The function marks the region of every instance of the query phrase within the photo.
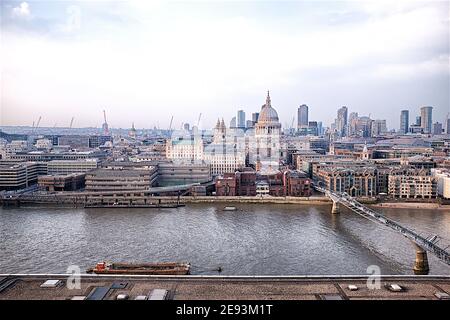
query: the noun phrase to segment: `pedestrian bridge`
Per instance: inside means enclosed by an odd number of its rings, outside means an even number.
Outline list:
[[[339,213],[339,204],[341,204],[352,211],[369,220],[381,224],[390,228],[412,241],[415,246],[416,252],[416,259],[414,267],[414,272],[417,274],[428,274],[429,270],[427,255],[427,251],[432,253],[443,262],[450,266],[450,254],[447,250],[450,246],[443,248],[437,245],[440,237],[436,236],[432,236],[425,238],[409,228],[401,225],[397,222],[366,206],[360,203],[346,193],[333,192],[320,186],[315,185],[314,189],[325,194],[327,196],[333,201],[332,213],[336,214]]]

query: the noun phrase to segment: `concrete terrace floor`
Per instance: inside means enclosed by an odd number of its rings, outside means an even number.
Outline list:
[[[368,289],[367,284],[367,276],[303,277],[265,277],[179,276],[81,276],[81,289],[68,289],[66,285],[67,275],[0,275],[0,300],[69,300],[75,296],[88,296],[97,287],[109,287],[114,283],[122,283],[126,286],[122,289],[110,289],[102,300],[115,300],[118,294],[128,294],[131,300],[140,295],[147,295],[154,289],[165,289],[169,291],[168,300],[320,300],[335,299],[350,300],[391,299],[437,300],[435,293],[440,292],[450,294],[450,277],[446,276],[381,276],[381,289]],[[41,288],[40,285],[50,279],[63,280],[57,288]],[[385,285],[395,283],[405,288],[403,292],[393,292],[387,289]],[[358,291],[352,291],[348,289],[349,284],[357,285]]]

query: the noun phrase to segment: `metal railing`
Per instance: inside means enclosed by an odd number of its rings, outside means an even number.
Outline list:
[[[357,201],[346,193],[333,192],[327,189],[315,185],[314,188],[318,191],[323,193],[335,202],[343,204],[346,207],[356,213],[370,220],[386,226],[398,232],[418,245],[419,247],[432,253],[442,261],[450,266],[450,253],[436,244],[435,242],[436,236],[433,241],[429,238],[425,238],[414,231],[401,225],[397,222],[366,206]]]

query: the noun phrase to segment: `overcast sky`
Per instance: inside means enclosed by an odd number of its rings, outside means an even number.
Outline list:
[[[202,128],[211,128],[219,116],[224,117],[227,125],[238,109],[243,109],[249,118],[265,101],[266,91],[270,89],[273,107],[277,110],[283,126],[290,126],[298,106],[305,103],[310,107],[310,120],[323,121],[325,126],[335,119],[338,107],[344,105],[362,115],[370,115],[374,119],[387,119],[389,128],[399,128],[400,109],[410,109],[410,121],[414,121],[421,105],[433,105],[433,122],[443,122],[450,109],[449,1],[420,1],[350,1],[281,2],[258,1],[209,2],[115,1],[7,1],[1,0],[1,102],[0,125],[30,125],[42,115],[41,126],[68,126],[74,116],[74,126],[101,126],[103,119],[102,110],[106,108],[109,126],[128,128],[134,121],[136,128],[167,127],[173,114],[175,128],[183,122],[196,123],[200,112]]]

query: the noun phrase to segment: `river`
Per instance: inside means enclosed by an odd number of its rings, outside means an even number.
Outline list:
[[[412,270],[415,254],[412,244],[405,238],[391,230],[367,220],[345,209],[338,215],[330,214],[330,205],[233,204],[240,209],[234,212],[222,211],[224,204],[190,204],[176,209],[131,209],[19,208],[0,208],[0,273],[64,273],[69,265],[78,265],[82,271],[102,260],[127,262],[183,261],[192,263],[191,274],[218,274],[213,270],[220,266],[224,275],[344,275],[367,274],[367,268],[372,265],[378,266],[383,274],[413,274]],[[377,208],[389,217],[426,235],[436,234],[450,240],[450,211],[439,210],[395,209]],[[450,275],[450,268],[429,253],[430,273]]]

